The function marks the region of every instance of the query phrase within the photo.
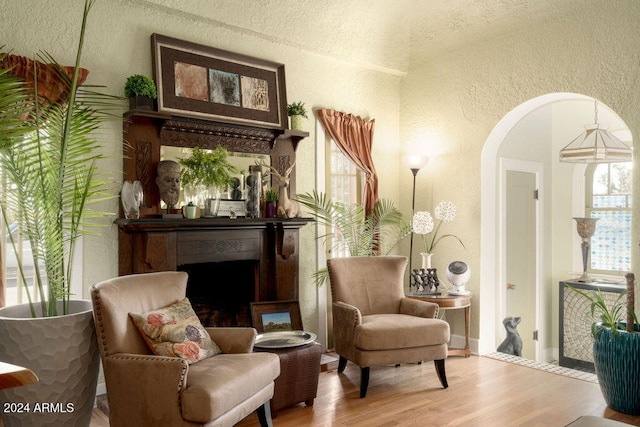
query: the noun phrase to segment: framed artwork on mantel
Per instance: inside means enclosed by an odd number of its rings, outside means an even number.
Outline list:
[[[285,129],[289,125],[286,110],[286,92],[284,68],[282,64],[193,43],[153,33],[152,40],[154,77],[158,90],[158,108],[159,112],[220,122],[273,129]]]

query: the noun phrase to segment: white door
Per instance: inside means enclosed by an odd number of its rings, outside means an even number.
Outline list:
[[[521,321],[517,328],[523,342],[522,357],[533,360],[537,360],[537,343],[534,339],[537,323],[536,296],[537,274],[537,202],[536,173],[508,170],[506,177],[506,202],[505,247],[506,289],[506,316],[520,317]]]

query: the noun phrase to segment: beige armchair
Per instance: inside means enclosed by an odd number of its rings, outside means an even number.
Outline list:
[[[438,311],[437,304],[406,298],[404,294],[403,278],[408,258],[396,256],[361,257],[332,258],[327,261],[332,293],[333,329],[334,345],[339,358],[338,373],[343,372],[348,360],[361,367],[360,398],[366,397],[369,380],[370,367],[390,364],[415,363],[434,359],[437,373],[443,387],[448,388],[445,371],[445,362],[450,334],[448,323],[436,318]]]
[[[222,353],[191,364],[180,358],[153,355],[130,318],[128,313],[142,313],[172,304],[186,297],[187,274],[182,272],[161,272],[118,277],[92,286],[91,293],[110,410],[109,421],[111,427],[128,426],[232,426],[257,409],[262,426],[271,425],[270,402],[274,389],[274,380],[280,373],[279,356],[269,353],[252,353],[256,332],[254,328],[205,328]]]

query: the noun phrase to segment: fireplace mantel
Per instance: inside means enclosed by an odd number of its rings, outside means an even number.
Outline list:
[[[177,270],[186,265],[235,261],[255,261],[257,278],[254,301],[293,300],[298,298],[299,228],[314,220],[307,218],[285,219],[190,219],[171,219],[150,218],[146,219],[121,219],[115,220],[119,230],[119,275],[172,270]],[[234,277],[224,277],[225,282],[232,281]]]
[[[272,166],[282,173],[295,164],[297,145],[310,134],[286,129],[262,129],[168,115],[150,111],[131,111],[124,114],[123,135],[123,163],[124,181],[140,180],[143,185],[144,195],[140,219],[116,219],[119,235],[119,275],[172,270],[199,270],[202,266],[209,286],[243,287],[242,279],[255,287],[252,301],[294,300],[298,298],[299,229],[312,220],[303,218],[289,219],[206,218],[192,219],[177,219],[157,218],[161,212],[159,192],[156,183],[156,170],[161,157],[161,146],[215,148],[219,146],[231,151],[269,155]],[[295,168],[288,187],[291,195],[296,193]],[[219,266],[229,266],[220,272]]]

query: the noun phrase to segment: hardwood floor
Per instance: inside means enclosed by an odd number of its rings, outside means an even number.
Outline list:
[[[279,411],[274,421],[274,427],[317,426],[321,427],[338,426],[362,427],[379,426],[518,426],[545,427],[564,426],[582,415],[594,415],[640,426],[640,416],[629,416],[607,409],[597,384],[592,383],[484,357],[473,356],[469,358],[450,357],[447,361],[448,390],[441,388],[432,362],[416,365],[389,366],[372,368],[367,398],[359,399],[359,368],[349,362],[344,374],[337,374],[334,366],[320,374],[318,395],[312,408],[301,404]],[[238,425],[244,427],[259,426],[257,415],[253,414]],[[95,415],[90,427],[108,427],[108,421]]]

